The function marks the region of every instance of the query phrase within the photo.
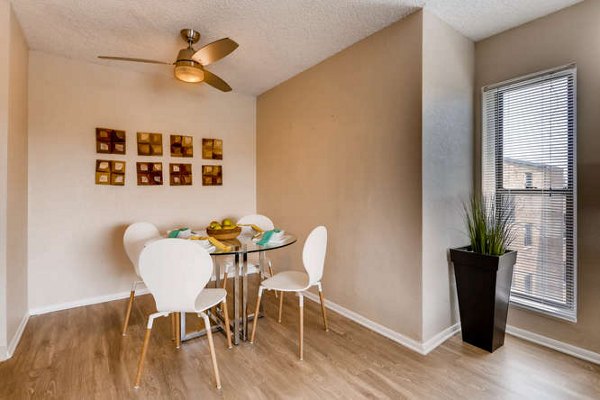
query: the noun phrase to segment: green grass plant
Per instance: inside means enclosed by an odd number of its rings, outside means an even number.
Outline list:
[[[488,197],[478,196],[474,196],[468,202],[463,203],[467,231],[470,241],[471,251],[482,254],[497,256],[503,255],[507,251],[515,236],[514,221],[514,200],[509,196]]]

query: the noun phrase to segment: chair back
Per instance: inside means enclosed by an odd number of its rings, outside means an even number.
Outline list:
[[[146,222],[137,222],[128,226],[124,234],[123,241],[124,247],[127,255],[134,267],[136,274],[140,276],[138,263],[140,254],[146,243],[154,239],[160,239],[160,232],[153,224]]]
[[[311,231],[305,242],[303,250],[303,265],[309,277],[309,285],[311,286],[319,282],[322,278],[327,245],[327,230],[325,226],[318,226]]]
[[[213,264],[209,253],[196,242],[183,239],[161,239],[147,245],[142,251],[139,260],[141,277],[154,298],[158,312],[167,312],[182,311],[193,312],[195,308],[195,301],[210,279],[213,271]]]
[[[238,224],[252,224],[257,226],[265,231],[268,231],[274,229],[274,225],[271,219],[263,215],[255,214],[245,216],[238,220]]]

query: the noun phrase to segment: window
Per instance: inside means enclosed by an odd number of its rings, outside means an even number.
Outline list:
[[[526,274],[524,277],[524,285],[526,290],[531,290],[532,286],[532,274]]]
[[[575,322],[577,314],[576,291],[576,67],[571,65],[483,88],[482,187],[484,195],[498,198],[510,197],[515,208],[511,211],[516,228],[516,237],[511,247],[518,251],[511,293],[511,303]]]
[[[525,226],[524,237],[523,244],[524,248],[532,245],[532,241],[533,225],[529,223],[528,222]]]
[[[533,188],[533,177],[532,172],[525,172],[525,188]]]

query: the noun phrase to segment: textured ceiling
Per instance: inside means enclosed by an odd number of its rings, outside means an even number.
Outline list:
[[[538,18],[583,1],[584,0],[428,0],[424,0],[425,7],[452,26],[461,33],[475,41],[480,40]]]
[[[235,90],[246,94],[257,95],[317,63],[333,54],[424,6],[468,37],[478,40],[581,1],[579,0],[286,0],[21,0],[12,0],[13,7],[22,26],[31,48],[65,56],[118,67],[172,74],[171,68],[165,66],[103,61],[96,59],[97,54],[155,59],[173,62],[178,50],[186,45],[179,37],[180,28],[193,28],[201,31],[202,39],[196,48],[217,39],[228,36],[237,41],[241,46],[228,57],[210,66],[210,70],[228,81]]]

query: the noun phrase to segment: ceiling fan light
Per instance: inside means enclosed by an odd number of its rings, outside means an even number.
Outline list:
[[[200,65],[193,61],[177,61],[174,69],[175,77],[179,80],[190,83],[196,83],[204,81],[204,72]]]

